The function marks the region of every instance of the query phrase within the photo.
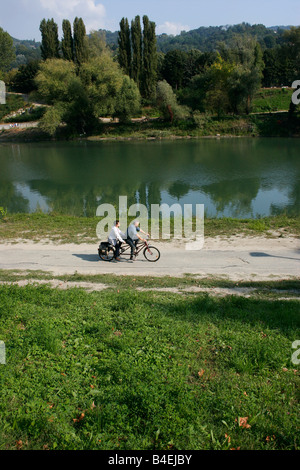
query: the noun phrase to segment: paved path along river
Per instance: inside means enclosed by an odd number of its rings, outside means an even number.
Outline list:
[[[293,277],[299,277],[300,269],[300,246],[297,238],[290,237],[282,239],[244,238],[226,239],[206,239],[203,249],[198,251],[186,251],[183,245],[177,242],[151,242],[161,250],[161,257],[158,262],[150,263],[140,254],[134,263],[124,259],[119,262],[104,262],[99,259],[97,251],[98,244],[64,244],[23,242],[15,244],[0,244],[0,269],[11,270],[39,270],[51,272],[55,275],[77,273],[88,274],[103,274],[108,273],[126,275],[181,276],[188,273],[204,277],[211,275],[226,277],[233,280],[248,280],[287,279]]]

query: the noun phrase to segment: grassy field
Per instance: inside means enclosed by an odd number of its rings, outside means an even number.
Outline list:
[[[291,102],[291,98],[294,91],[292,88],[261,88],[255,95],[252,104],[252,112],[256,113],[265,112],[284,111],[288,110]]]
[[[50,240],[59,243],[96,243],[98,240],[96,234],[96,228],[100,218],[98,217],[79,217],[50,213],[52,214],[34,213],[32,214],[7,214],[0,217],[0,242],[13,241],[18,239],[38,241],[46,241]],[[205,218],[204,223],[205,237],[242,235],[255,236],[273,236],[275,231],[277,236],[283,237],[289,235],[294,235],[299,236],[300,232],[300,217],[291,217],[284,215],[254,219],[214,218]],[[173,228],[173,224],[171,219],[171,235]],[[149,227],[151,227],[150,220]]]
[[[0,286],[0,337],[6,344],[6,365],[0,365],[0,379],[2,394],[0,406],[0,449],[104,449],[108,450],[245,449],[299,449],[297,434],[299,415],[297,391],[299,377],[291,358],[293,341],[299,338],[299,303],[294,300],[277,300],[235,297],[215,298],[211,296],[136,291],[127,285],[91,293],[78,289],[63,291],[46,287],[20,286]]]

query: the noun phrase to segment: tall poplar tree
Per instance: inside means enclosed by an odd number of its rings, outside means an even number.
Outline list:
[[[78,65],[82,65],[88,58],[88,49],[85,24],[81,18],[76,17],[73,24],[74,46],[74,58]]]
[[[70,21],[66,19],[64,19],[62,23],[63,35],[63,36],[61,44],[63,56],[63,58],[69,61],[73,61],[74,60],[73,47],[73,40],[71,26]]]
[[[120,29],[118,39],[118,44],[119,48],[118,53],[118,61],[120,66],[126,75],[131,76],[131,44],[130,29],[127,17],[122,19],[120,22]]]
[[[51,58],[58,58],[60,57],[59,53],[59,49],[58,28],[53,18],[51,20],[47,20],[43,19],[40,24],[40,30],[42,37],[41,51],[42,59],[45,60]]]
[[[132,78],[136,83],[139,89],[141,84],[142,60],[142,32],[140,20],[140,16],[136,16],[134,20],[132,20],[131,25],[131,31],[132,53]]]
[[[8,70],[11,63],[16,58],[15,49],[12,37],[0,27],[0,71],[4,71]]]
[[[146,15],[143,18],[143,75],[142,90],[142,94],[144,98],[149,99],[154,95],[156,86],[157,72],[157,53],[156,44],[155,23],[150,21]]]

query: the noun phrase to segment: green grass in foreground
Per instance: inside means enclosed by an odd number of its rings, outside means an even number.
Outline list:
[[[0,449],[162,449],[298,449],[297,430],[299,411],[297,400],[298,377],[291,359],[293,341],[299,338],[299,322],[298,303],[293,301],[275,301],[230,297],[219,299],[203,295],[190,296],[119,289],[89,294],[79,289],[63,291],[46,287],[31,287],[1,286],[0,291],[0,337],[6,344],[6,365],[0,365],[0,380],[2,395],[0,406]]]
[[[47,240],[56,241],[62,243],[97,243],[96,228],[100,218],[98,217],[79,217],[69,215],[35,213],[31,214],[12,214],[0,219],[0,241],[12,241],[18,239],[41,241]],[[204,232],[206,237],[241,235],[257,236],[262,235],[269,236],[273,236],[273,232],[277,232],[277,236],[300,235],[300,217],[283,215],[274,216],[255,219],[215,218],[205,218],[204,223]],[[171,220],[171,235],[173,228],[173,224]]]

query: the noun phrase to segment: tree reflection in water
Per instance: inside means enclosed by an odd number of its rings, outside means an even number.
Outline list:
[[[58,143],[7,145],[1,145],[0,205],[6,207],[10,213],[30,211],[32,197],[46,201],[48,210],[66,214],[84,216],[94,216],[99,203],[110,203],[118,207],[120,195],[127,196],[129,205],[140,202],[150,210],[151,204],[175,201],[182,205],[192,200],[210,207],[210,215],[215,216],[226,214],[233,217],[253,216],[253,203],[259,204],[258,195],[263,198],[264,191],[274,191],[276,198],[260,215],[270,215],[284,212],[292,214],[299,213],[300,203],[300,167],[297,142],[292,139],[204,139],[197,141],[174,142],[102,143]],[[18,189],[21,185],[27,188],[26,195]]]

